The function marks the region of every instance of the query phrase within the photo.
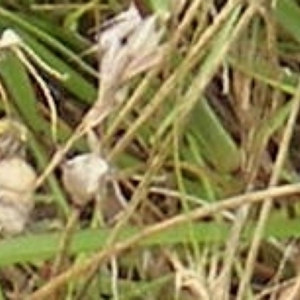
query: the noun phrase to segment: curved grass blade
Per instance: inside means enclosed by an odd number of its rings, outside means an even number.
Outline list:
[[[50,126],[47,121],[42,118],[38,108],[38,100],[34,92],[26,70],[22,63],[15,54],[8,50],[6,50],[1,53],[3,58],[0,61],[0,76],[11,99],[10,103],[17,111],[19,116],[23,121],[32,131],[36,137],[43,136],[51,136],[51,131]],[[59,186],[53,176],[50,176],[48,180],[50,188],[56,196],[55,198],[65,214],[68,210],[67,205]],[[40,149],[39,151],[34,151],[41,170],[47,165],[47,159]],[[60,139],[63,139],[68,133],[60,130],[58,135],[65,135]],[[35,149],[39,149],[36,146]]]
[[[94,74],[96,76],[95,72],[90,66],[83,62],[79,56],[71,51],[70,49],[66,47],[60,42],[54,38],[49,34],[33,24],[31,24],[30,20],[25,20],[15,13],[0,7],[0,25],[5,28],[21,29],[29,34],[33,37],[37,38],[49,47],[50,47],[60,54],[68,60],[76,63],[84,70],[90,74]]]

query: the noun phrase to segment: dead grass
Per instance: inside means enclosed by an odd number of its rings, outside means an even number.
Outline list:
[[[28,70],[13,62],[14,57],[0,61],[0,74],[3,86],[3,95],[12,114],[18,116],[30,130],[29,161],[37,167],[40,175],[36,183],[38,200],[28,233],[23,236],[3,239],[0,244],[1,286],[4,299],[149,299],[299,299],[298,195],[300,191],[298,171],[297,141],[300,91],[297,49],[299,37],[297,27],[300,8],[292,1],[208,1],[174,1],[170,15],[156,20],[136,14],[125,20],[106,21],[129,7],[112,1],[108,6],[100,6],[95,2],[79,6],[59,6],[60,19],[54,13],[54,6],[35,5],[29,8],[39,19],[46,10],[51,18],[34,32],[28,24],[32,25],[24,12],[24,25],[6,10],[11,4],[0,6],[0,28],[14,25],[23,42],[44,62],[67,79],[58,78],[31,57],[30,64],[37,75],[28,77]],[[67,193],[60,178],[65,159],[83,153],[93,153],[101,156],[111,168],[93,201],[72,205],[72,193]],[[10,76],[12,67],[26,74],[28,81],[25,90],[18,90]],[[91,39],[90,33],[102,30],[98,44]],[[64,32],[60,35],[49,24],[57,27],[60,21]],[[85,41],[76,38],[74,33],[84,30]],[[25,92],[32,101],[22,103]],[[37,44],[49,46],[49,53]],[[2,114],[9,114],[4,105]],[[200,227],[207,228],[207,237]],[[15,13],[23,11],[20,5]],[[68,25],[76,31],[68,31]]]

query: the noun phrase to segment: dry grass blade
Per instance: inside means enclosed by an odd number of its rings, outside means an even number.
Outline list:
[[[156,234],[157,233],[180,224],[188,222],[216,214],[221,211],[231,209],[235,209],[245,205],[260,203],[268,199],[273,199],[298,194],[300,193],[300,184],[293,184],[279,187],[273,187],[266,190],[249,193],[230,198],[211,205],[209,206],[197,209],[185,215],[181,215],[148,227],[145,230],[123,242],[117,243],[110,246],[99,252],[93,257],[81,265],[72,267],[68,270],[57,276],[52,281],[45,285],[28,297],[29,300],[34,300],[45,299],[59,288],[67,283],[71,280],[84,275],[92,269],[93,269],[95,265],[99,265],[110,258],[118,255],[132,247],[140,241]]]
[[[70,0],[58,5],[38,5],[6,0],[0,4],[0,115],[23,121],[29,136],[28,163],[34,165],[40,175],[33,183],[37,200],[27,224],[28,234],[1,241],[0,265],[15,270],[11,273],[0,270],[0,288],[7,299],[89,299],[109,297],[116,299],[167,299],[196,298],[224,300],[254,298],[260,299],[295,298],[299,293],[299,245],[287,239],[292,235],[299,236],[300,187],[299,138],[300,125],[299,30],[300,7],[296,0],[269,1],[219,0],[201,1],[145,0],[96,2],[72,5]],[[4,125],[0,130],[0,160],[19,150],[20,156],[25,157],[23,145],[10,143],[12,134]],[[4,188],[0,185],[0,215],[7,218]]]
[[[246,263],[245,273],[241,280],[238,293],[238,299],[244,299],[247,287],[249,283],[253,270],[254,263],[256,259],[258,251],[262,238],[265,225],[272,207],[272,199],[268,198],[263,204],[261,210],[256,230],[254,234],[253,239]],[[277,185],[279,180],[280,174],[282,171],[286,157],[292,135],[294,129],[300,106],[300,83],[299,83],[293,100],[294,102],[291,108],[291,112],[286,127],[280,146],[277,156],[272,174],[270,179],[269,186],[272,187]]]

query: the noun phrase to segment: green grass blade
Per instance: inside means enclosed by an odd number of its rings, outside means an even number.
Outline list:
[[[274,14],[277,20],[282,27],[288,32],[299,42],[300,42],[300,25],[299,27],[300,21],[299,23],[300,17],[300,9],[298,4],[293,0],[278,0],[277,2],[276,0],[275,14]]]
[[[197,103],[190,117],[188,128],[197,140],[200,153],[218,170],[225,172],[233,171],[240,165],[240,154],[236,145],[229,134],[224,128],[222,124],[208,103],[206,99],[203,99]]]
[[[57,246],[61,237],[61,233],[49,233],[46,234],[23,236],[2,240],[0,243],[0,266],[4,266],[23,262],[36,262],[54,257],[58,250]],[[94,252],[106,246],[107,239],[111,234],[111,229],[87,229],[75,233],[71,244],[70,253],[74,254]],[[203,222],[198,224],[194,224],[194,238],[199,244],[216,243],[224,243],[228,237],[231,224],[219,222]],[[285,238],[292,237],[300,237],[299,227],[300,223],[300,219],[286,219],[286,216],[279,215],[273,215],[267,223],[266,230],[264,236],[269,237]],[[140,246],[144,246],[148,247],[174,245],[184,243],[188,243],[186,237],[189,231],[185,223],[158,233],[154,236],[148,238],[141,241]],[[123,238],[119,241],[125,240],[134,234],[140,232],[141,228],[128,227],[124,227],[120,235]],[[251,239],[255,225],[255,221],[248,226],[248,230],[244,234],[244,239]]]

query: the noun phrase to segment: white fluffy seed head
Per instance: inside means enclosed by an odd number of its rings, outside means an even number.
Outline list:
[[[34,205],[33,200],[34,185],[36,178],[35,170],[24,160],[20,158],[14,157],[15,158],[6,159],[0,162],[0,233],[11,235],[20,233],[24,228],[27,221],[28,221],[29,215]]]
[[[70,195],[73,202],[78,205],[84,205],[95,197],[99,191],[103,179],[109,170],[109,167],[106,161],[97,155],[92,153],[88,153],[79,155],[69,160],[63,165],[62,172],[62,179],[64,186],[66,190]]]
[[[33,207],[33,201],[32,194],[21,195],[19,194],[1,190],[0,193],[0,232],[5,235],[12,235],[17,234],[23,231],[26,224],[29,218],[29,215]]]
[[[12,29],[8,28],[3,32],[1,37],[0,40],[0,48],[9,47],[22,44],[22,40],[18,34]]]
[[[7,159],[0,161],[0,189],[11,190],[20,193],[24,193],[31,192],[34,187],[34,183],[36,179],[36,174],[32,167],[23,159],[16,157],[12,157],[14,158]]]

